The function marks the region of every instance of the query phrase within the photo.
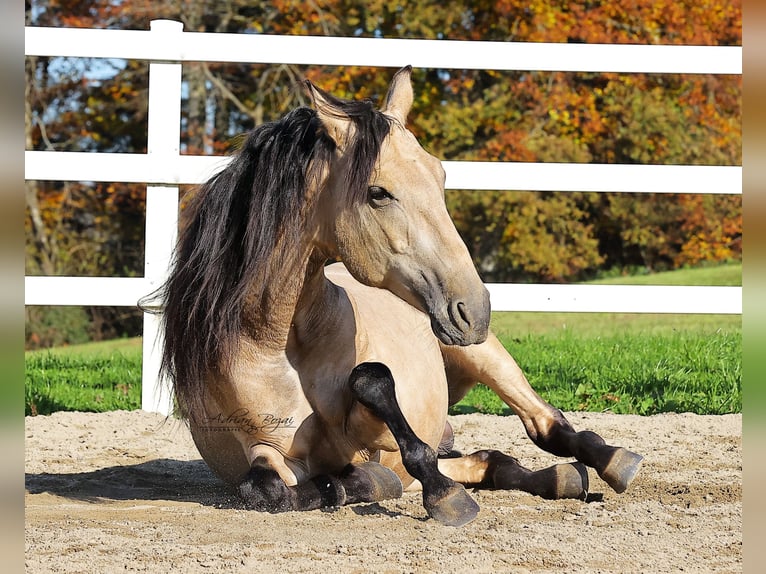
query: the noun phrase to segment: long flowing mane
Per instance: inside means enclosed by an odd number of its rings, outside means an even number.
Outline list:
[[[251,131],[229,165],[199,188],[187,206],[171,272],[166,283],[145,301],[159,303],[164,331],[161,371],[172,382],[181,412],[190,417],[201,407],[210,375],[225,373],[237,349],[242,327],[242,308],[246,301],[264,304],[264,295],[274,269],[292,269],[312,189],[321,186],[320,177],[330,167],[336,144],[327,133],[314,110],[301,106],[277,121],[264,124]],[[365,191],[383,141],[390,129],[390,119],[374,109],[371,101],[344,101],[322,92],[335,113],[351,119],[354,129],[348,152],[353,157],[345,179],[352,201],[359,201]]]

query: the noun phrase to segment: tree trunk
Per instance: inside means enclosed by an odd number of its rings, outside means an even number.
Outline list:
[[[26,207],[31,224],[30,228],[35,249],[35,259],[43,275],[53,275],[55,271],[55,239],[49,235],[43,221],[38,199],[38,185],[36,181],[27,180],[25,184],[25,197]],[[37,57],[27,57],[25,64],[25,150],[34,150],[32,100],[35,87],[35,74],[37,66]]]

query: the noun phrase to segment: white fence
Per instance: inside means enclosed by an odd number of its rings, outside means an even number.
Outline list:
[[[177,232],[178,184],[203,182],[228,161],[220,157],[180,155],[182,62],[191,61],[374,66],[396,68],[406,64],[424,68],[662,73],[742,74],[742,49],[738,47],[659,46],[519,43],[215,34],[183,32],[180,22],[153,20],[150,31],[40,28],[25,27],[25,55],[141,59],[150,61],[149,80],[148,154],[83,153],[25,151],[25,179],[32,180],[139,182],[147,184],[146,211],[145,271],[143,278],[97,277],[25,277],[25,305],[78,305],[135,306],[139,298],[155,289],[165,277]],[[445,162],[448,189],[741,194],[741,166],[685,166]],[[741,287],[697,286],[629,286],[489,284],[493,310],[589,312],[742,314]],[[159,324],[153,315],[144,316],[142,392],[142,408],[168,414],[172,403],[169,391],[157,377],[159,362]]]

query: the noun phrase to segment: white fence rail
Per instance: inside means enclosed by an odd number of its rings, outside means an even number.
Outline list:
[[[347,38],[185,33],[180,22],[153,20],[150,31],[37,28],[25,27],[25,55],[138,59],[149,60],[148,154],[83,153],[26,151],[25,156],[25,179],[32,180],[131,182],[147,183],[145,262],[144,278],[94,277],[25,277],[25,304],[30,305],[78,305],[131,306],[161,283],[168,269],[177,227],[178,184],[201,183],[227,163],[222,157],[180,155],[182,62],[197,61],[379,66],[397,68],[405,64],[426,68],[611,72],[742,74],[742,48],[734,47],[603,45]],[[610,192],[740,194],[742,185],[741,166],[685,166],[524,163],[502,162],[444,162],[448,189],[585,191]],[[741,314],[741,287],[550,285],[489,284],[493,310],[591,312],[704,313]],[[158,378],[160,328],[154,315],[145,316],[142,408],[167,414],[171,406],[170,392]]]

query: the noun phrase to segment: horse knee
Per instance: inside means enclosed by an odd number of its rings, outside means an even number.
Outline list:
[[[349,386],[355,401],[347,415],[346,428],[349,436],[359,448],[363,448],[369,451],[381,450],[391,452],[398,451],[400,447],[389,426],[387,414],[395,397],[394,381],[390,369],[381,363],[367,362],[359,365],[353,369],[349,378]]]
[[[381,404],[386,404],[395,393],[393,377],[390,370],[386,365],[376,362],[366,362],[358,365],[353,369],[349,378],[349,384],[352,392],[359,402],[376,412]]]

